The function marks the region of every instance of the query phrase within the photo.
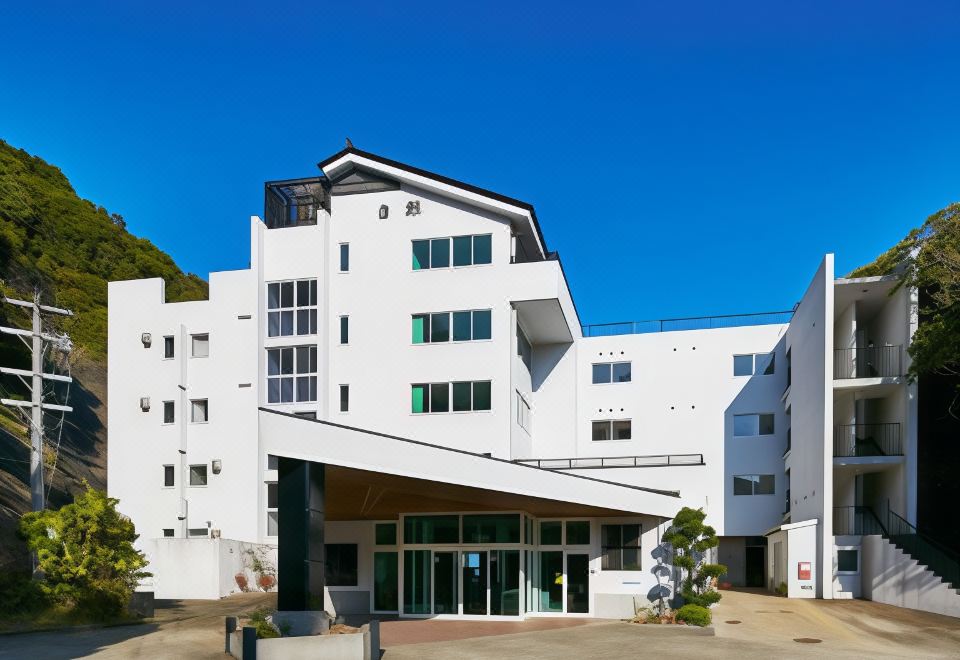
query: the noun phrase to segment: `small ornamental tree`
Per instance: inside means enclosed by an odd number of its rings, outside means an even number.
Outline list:
[[[719,592],[711,588],[711,580],[727,573],[727,567],[721,564],[711,564],[704,561],[703,555],[709,549],[717,546],[719,542],[715,530],[710,526],[704,524],[706,514],[702,510],[684,507],[676,515],[670,527],[663,536],[663,541],[671,545],[674,552],[673,564],[681,570],[681,576],[685,572],[681,584],[681,594],[685,603],[707,607],[719,601],[721,597]]]
[[[108,497],[104,491],[95,490],[85,483],[86,491],[77,496],[73,502],[55,511],[47,510],[25,514],[21,520],[19,530],[30,550],[36,553],[39,571],[43,574],[40,588],[56,601],[73,606],[78,613],[90,618],[107,618],[122,614],[139,580],[150,575],[142,570],[147,563],[143,553],[134,548],[133,543],[137,538],[133,523],[116,510],[117,499]]]

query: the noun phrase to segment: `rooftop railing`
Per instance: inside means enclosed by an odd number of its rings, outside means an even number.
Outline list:
[[[793,315],[793,311],[779,311],[745,314],[679,318],[586,325],[582,326],[583,337],[598,337],[631,334],[642,334],[678,331],[781,324],[789,323]]]
[[[513,462],[550,470],[566,470],[577,469],[655,467],[690,466],[705,465],[702,454],[678,454],[676,455],[659,455],[637,456],[537,459],[518,459]]]

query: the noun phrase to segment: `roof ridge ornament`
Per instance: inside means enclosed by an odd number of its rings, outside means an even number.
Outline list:
[[[349,137],[346,137],[345,142],[346,148],[348,149],[352,149],[355,147]]]

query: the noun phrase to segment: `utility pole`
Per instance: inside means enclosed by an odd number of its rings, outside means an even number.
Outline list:
[[[43,411],[48,410],[72,412],[72,407],[43,402],[43,380],[71,383],[72,377],[43,372],[43,359],[46,347],[44,343],[53,344],[62,352],[69,352],[72,345],[67,335],[55,336],[44,332],[42,326],[42,314],[73,316],[72,311],[40,304],[40,292],[36,291],[32,302],[24,301],[3,297],[1,302],[32,309],[32,330],[0,326],[0,333],[18,336],[31,351],[32,363],[30,371],[0,366],[0,373],[17,376],[31,392],[30,402],[11,399],[0,399],[1,404],[21,408],[30,408],[31,446],[30,469],[31,504],[33,512],[45,509],[43,445]]]

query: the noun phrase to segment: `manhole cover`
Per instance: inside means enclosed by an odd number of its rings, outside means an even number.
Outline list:
[[[726,624],[739,624],[742,622],[738,620],[728,620],[730,621],[725,621]]]
[[[821,643],[822,641],[821,639],[813,638],[793,638],[795,642],[808,644]]]

